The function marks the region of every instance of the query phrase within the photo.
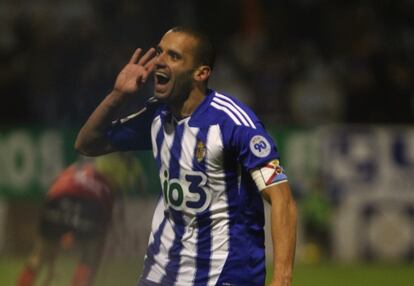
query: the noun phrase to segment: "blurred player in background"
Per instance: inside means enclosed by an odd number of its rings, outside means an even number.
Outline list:
[[[168,285],[238,285],[261,286],[265,284],[264,214],[263,197],[271,203],[271,227],[274,251],[273,260],[274,264],[272,286],[291,286],[296,236],[296,208],[286,176],[279,162],[279,154],[273,141],[261,122],[250,109],[234,98],[207,88],[207,83],[214,64],[214,49],[209,39],[191,28],[177,27],[165,33],[156,49],[151,49],[141,56],[141,49],[137,49],[130,61],[118,75],[113,90],[94,111],[78,134],[76,148],[85,155],[99,155],[118,150],[152,149],[159,171],[162,193],[154,214],[151,233],[142,275],[139,282],[139,286]],[[150,73],[154,73],[154,97],[142,111],[112,123],[121,108],[125,107],[146,82]]]
[[[47,193],[41,215],[39,234],[32,251],[18,279],[17,286],[32,286],[44,267],[47,267],[47,274],[43,285],[53,285],[54,271],[55,262],[61,250],[70,248],[74,244],[78,246],[81,256],[74,271],[71,286],[88,286],[92,285],[102,257],[108,227],[111,220],[113,207],[116,199],[122,204],[122,193],[137,187],[136,181],[140,172],[138,162],[131,154],[113,153],[109,155],[98,157],[94,160],[83,158],[62,171],[54,181]]]

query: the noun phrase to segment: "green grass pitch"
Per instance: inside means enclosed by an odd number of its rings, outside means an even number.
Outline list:
[[[373,264],[355,264],[343,265],[328,263],[310,265],[300,264],[296,265],[294,272],[293,286],[396,286],[410,286],[414,285],[414,264],[393,265]],[[104,286],[122,285],[125,286],[135,286],[140,269],[140,259],[111,259],[111,261],[104,261],[100,267],[95,285]],[[16,278],[23,264],[23,258],[9,257],[0,257],[0,285],[8,286],[12,286],[16,284]],[[69,285],[75,263],[75,258],[70,258],[61,259],[57,262],[56,279],[53,284],[55,286],[65,286]],[[43,277],[41,276],[38,282],[41,282]]]

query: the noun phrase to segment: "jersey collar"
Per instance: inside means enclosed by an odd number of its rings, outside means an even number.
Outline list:
[[[207,119],[204,114],[210,104],[211,101],[215,92],[215,91],[211,89],[207,89],[205,98],[204,99],[201,103],[195,110],[192,114],[188,123],[190,127],[195,127],[200,125],[201,123],[206,122]]]
[[[181,118],[182,119],[174,118],[174,117],[169,109],[167,105],[166,104],[162,110],[161,109],[160,115],[161,119],[164,124],[169,123],[176,123],[173,125],[179,125],[188,120],[188,125],[192,127],[198,126],[207,119],[202,116],[204,112],[210,104],[210,102],[215,92],[214,90],[208,89],[207,89],[205,98],[203,100],[200,104],[189,117]]]

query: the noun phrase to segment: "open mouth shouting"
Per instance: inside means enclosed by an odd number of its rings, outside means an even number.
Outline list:
[[[156,94],[163,94],[167,92],[168,90],[168,84],[170,81],[170,77],[167,73],[159,71],[157,71],[154,76],[155,84],[155,90]]]

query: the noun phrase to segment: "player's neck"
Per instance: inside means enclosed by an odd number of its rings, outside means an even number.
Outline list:
[[[191,116],[191,115],[202,102],[205,98],[206,89],[198,89],[198,88],[192,90],[187,98],[182,102],[178,102],[180,103],[170,105],[171,112],[173,113],[175,117],[180,119],[185,118]]]

